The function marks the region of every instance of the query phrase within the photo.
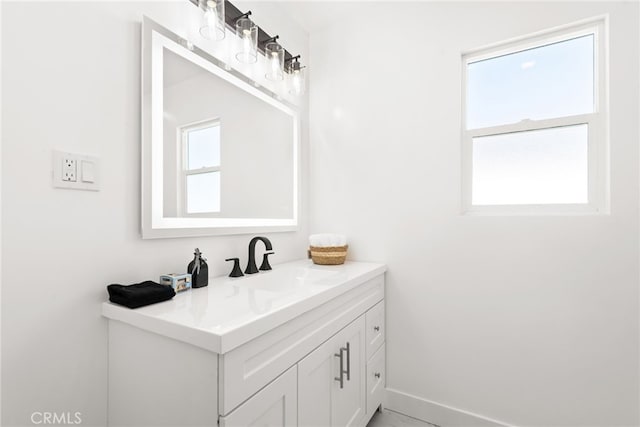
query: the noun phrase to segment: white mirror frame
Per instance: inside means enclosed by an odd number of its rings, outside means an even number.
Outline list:
[[[234,69],[226,70],[223,62],[196,47],[192,50],[183,47],[184,40],[170,31],[145,16],[142,25],[142,60],[141,97],[142,101],[141,188],[142,239],[260,233],[271,232],[294,231],[298,229],[299,195],[300,118],[297,109],[278,99],[277,95],[256,84],[250,79]],[[163,217],[163,103],[163,73],[154,76],[151,71],[163,68],[163,52],[165,48],[202,67],[239,88],[255,96],[291,116],[293,125],[293,214],[291,218],[225,218]]]

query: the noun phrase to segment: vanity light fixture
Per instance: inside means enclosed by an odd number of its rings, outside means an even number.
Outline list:
[[[276,36],[266,41],[264,49],[267,62],[265,78],[274,81],[281,81],[284,77],[284,68],[285,50],[280,44],[275,41],[280,37]]]
[[[289,92],[294,95],[299,96],[304,94],[305,90],[305,72],[304,68],[299,61],[300,55],[296,56],[287,61],[287,70],[289,74],[289,83],[290,85]]]
[[[236,56],[237,60],[243,63],[249,64],[257,62],[257,55],[258,51],[257,47],[258,39],[258,27],[248,17],[252,13],[249,11],[236,20],[236,33],[240,40],[239,45],[239,50]]]
[[[205,38],[209,40],[221,40],[225,38],[225,0],[199,0],[199,7],[204,10],[203,21],[200,30],[200,34]]]
[[[193,4],[204,11],[203,22],[200,32],[203,37],[210,40],[221,40],[225,38],[225,28],[228,27],[236,32],[238,43],[235,48],[227,49],[228,59],[223,61],[227,70],[231,70],[230,57],[235,52],[236,60],[242,63],[251,64],[257,63],[258,53],[263,54],[266,60],[265,73],[265,78],[274,82],[282,81],[286,78],[286,84],[280,87],[295,96],[303,95],[305,91],[305,68],[299,61],[300,55],[295,57],[276,41],[280,36],[272,37],[250,19],[251,11],[244,13],[228,0],[188,0]],[[259,87],[259,83],[254,81],[254,86]]]

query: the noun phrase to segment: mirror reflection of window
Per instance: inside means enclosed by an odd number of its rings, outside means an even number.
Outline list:
[[[220,197],[221,190],[220,125],[219,118],[179,127],[178,131],[182,154],[181,165],[182,172],[180,176],[182,180],[180,187],[184,189],[184,197],[182,197],[182,211],[187,214],[203,214],[220,212],[221,208]]]

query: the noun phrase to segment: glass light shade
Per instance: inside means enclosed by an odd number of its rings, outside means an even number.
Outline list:
[[[240,40],[238,52],[236,55],[237,60],[243,63],[255,63],[257,60],[258,27],[248,18],[241,18],[236,21],[236,33]]]
[[[265,77],[270,80],[275,81],[281,81],[284,77],[284,48],[276,42],[270,42],[265,45],[265,53],[267,64]]]
[[[209,40],[222,40],[225,36],[225,13],[224,0],[199,0],[200,7],[204,10],[202,25],[200,29],[200,34],[205,38]]]
[[[289,92],[294,95],[299,96],[305,94],[305,72],[304,68],[300,66],[300,63],[296,61],[292,65],[290,69],[289,84]]]

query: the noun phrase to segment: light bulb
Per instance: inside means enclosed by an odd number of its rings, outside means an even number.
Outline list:
[[[248,30],[244,30],[243,33],[243,48],[242,52],[243,58],[243,62],[252,62],[252,61],[249,57],[249,55],[252,49],[251,32]]]
[[[217,15],[215,10],[208,9],[204,15],[203,21],[203,25],[200,29],[201,35],[207,39],[215,39],[215,28],[217,19]]]
[[[279,44],[274,42],[266,43],[265,50],[265,54],[268,63],[267,66],[267,72],[265,75],[266,78],[270,80],[275,81],[283,80],[284,58],[284,49]]]
[[[236,33],[240,38],[239,52],[236,55],[237,60],[243,63],[255,63],[257,60],[257,27],[250,19],[246,18],[241,18],[236,21]]]
[[[300,74],[299,70],[297,70],[293,72],[292,81],[292,92],[295,94],[300,94],[302,90],[302,83]]]
[[[276,52],[272,52],[270,61],[271,67],[271,71],[273,75],[277,75],[279,72],[279,68],[278,53]]]
[[[205,11],[204,19],[207,26],[208,27],[212,29],[215,28],[217,19],[217,14],[214,9],[209,9],[206,13]]]
[[[305,73],[303,67],[301,67],[300,63],[296,61],[297,62],[292,63],[290,69],[290,87],[289,92],[294,95],[297,96],[303,95],[305,91]]]

